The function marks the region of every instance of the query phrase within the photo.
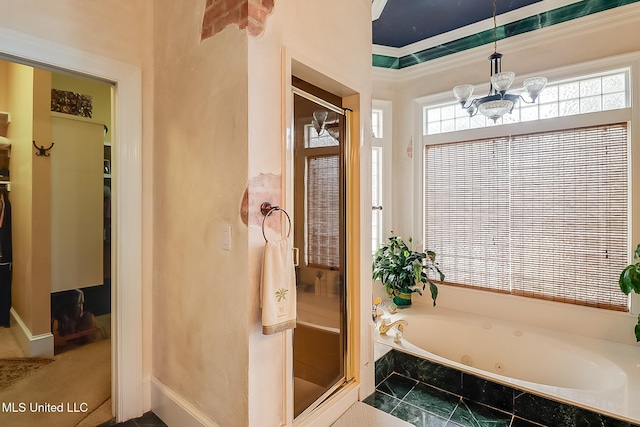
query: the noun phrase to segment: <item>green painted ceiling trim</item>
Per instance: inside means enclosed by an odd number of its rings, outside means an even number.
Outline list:
[[[583,1],[544,12],[521,20],[506,24],[497,28],[497,39],[499,40],[525,33],[614,8],[634,3],[640,0],[583,0]],[[493,28],[482,32],[398,58],[390,56],[374,54],[372,62],[374,67],[394,69],[400,69],[408,67],[441,57],[494,42]]]
[[[386,68],[393,69],[399,69],[400,58],[382,55],[373,54],[373,66],[376,67]]]

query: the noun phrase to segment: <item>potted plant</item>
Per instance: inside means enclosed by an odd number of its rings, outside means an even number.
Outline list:
[[[620,276],[619,281],[620,288],[627,296],[632,291],[640,295],[640,261],[633,264],[631,264],[624,268]],[[635,327],[635,335],[638,342],[640,342],[640,315],[639,315],[637,324]],[[636,260],[640,259],[640,243],[634,253],[634,259]]]
[[[380,280],[386,292],[396,305],[400,308],[410,306],[412,293],[416,292],[421,295],[429,283],[431,298],[435,307],[438,293],[438,288],[431,276],[437,276],[439,284],[443,282],[445,276],[440,270],[438,265],[435,261],[436,253],[432,251],[420,252],[412,250],[400,236],[390,236],[387,243],[379,248],[374,255],[372,268],[374,280]],[[407,242],[411,243],[413,239],[409,238]]]

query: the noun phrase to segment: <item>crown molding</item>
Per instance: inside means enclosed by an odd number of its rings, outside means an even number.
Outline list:
[[[387,3],[387,0],[372,0],[372,21],[379,19]]]

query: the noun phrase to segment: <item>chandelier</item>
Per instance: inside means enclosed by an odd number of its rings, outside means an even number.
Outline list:
[[[475,86],[468,84],[460,85],[453,88],[454,95],[471,118],[479,112],[495,122],[506,113],[511,113],[515,104],[519,100],[529,103],[535,103],[536,99],[546,85],[547,81],[546,77],[534,77],[524,80],[523,85],[531,100],[527,100],[521,96],[507,93],[515,78],[515,73],[510,71],[502,72],[502,59],[503,55],[497,52],[496,0],[493,0],[494,46],[494,53],[488,57],[490,64],[490,86],[489,93],[485,96],[471,99]]]
[[[329,119],[329,112],[325,110],[315,110],[312,115],[312,125],[315,130],[318,137],[322,137],[325,132],[331,137],[335,139],[339,139],[339,129],[338,131],[339,123],[338,114],[334,112],[334,119]]]

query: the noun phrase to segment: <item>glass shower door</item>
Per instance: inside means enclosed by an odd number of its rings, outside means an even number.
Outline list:
[[[296,223],[294,230],[294,243],[300,250],[300,261],[296,271],[298,316],[293,338],[294,402],[294,417],[298,416],[315,407],[345,382],[346,352],[345,231],[344,139],[345,119],[342,109],[302,91],[295,89],[294,95],[294,204]]]

